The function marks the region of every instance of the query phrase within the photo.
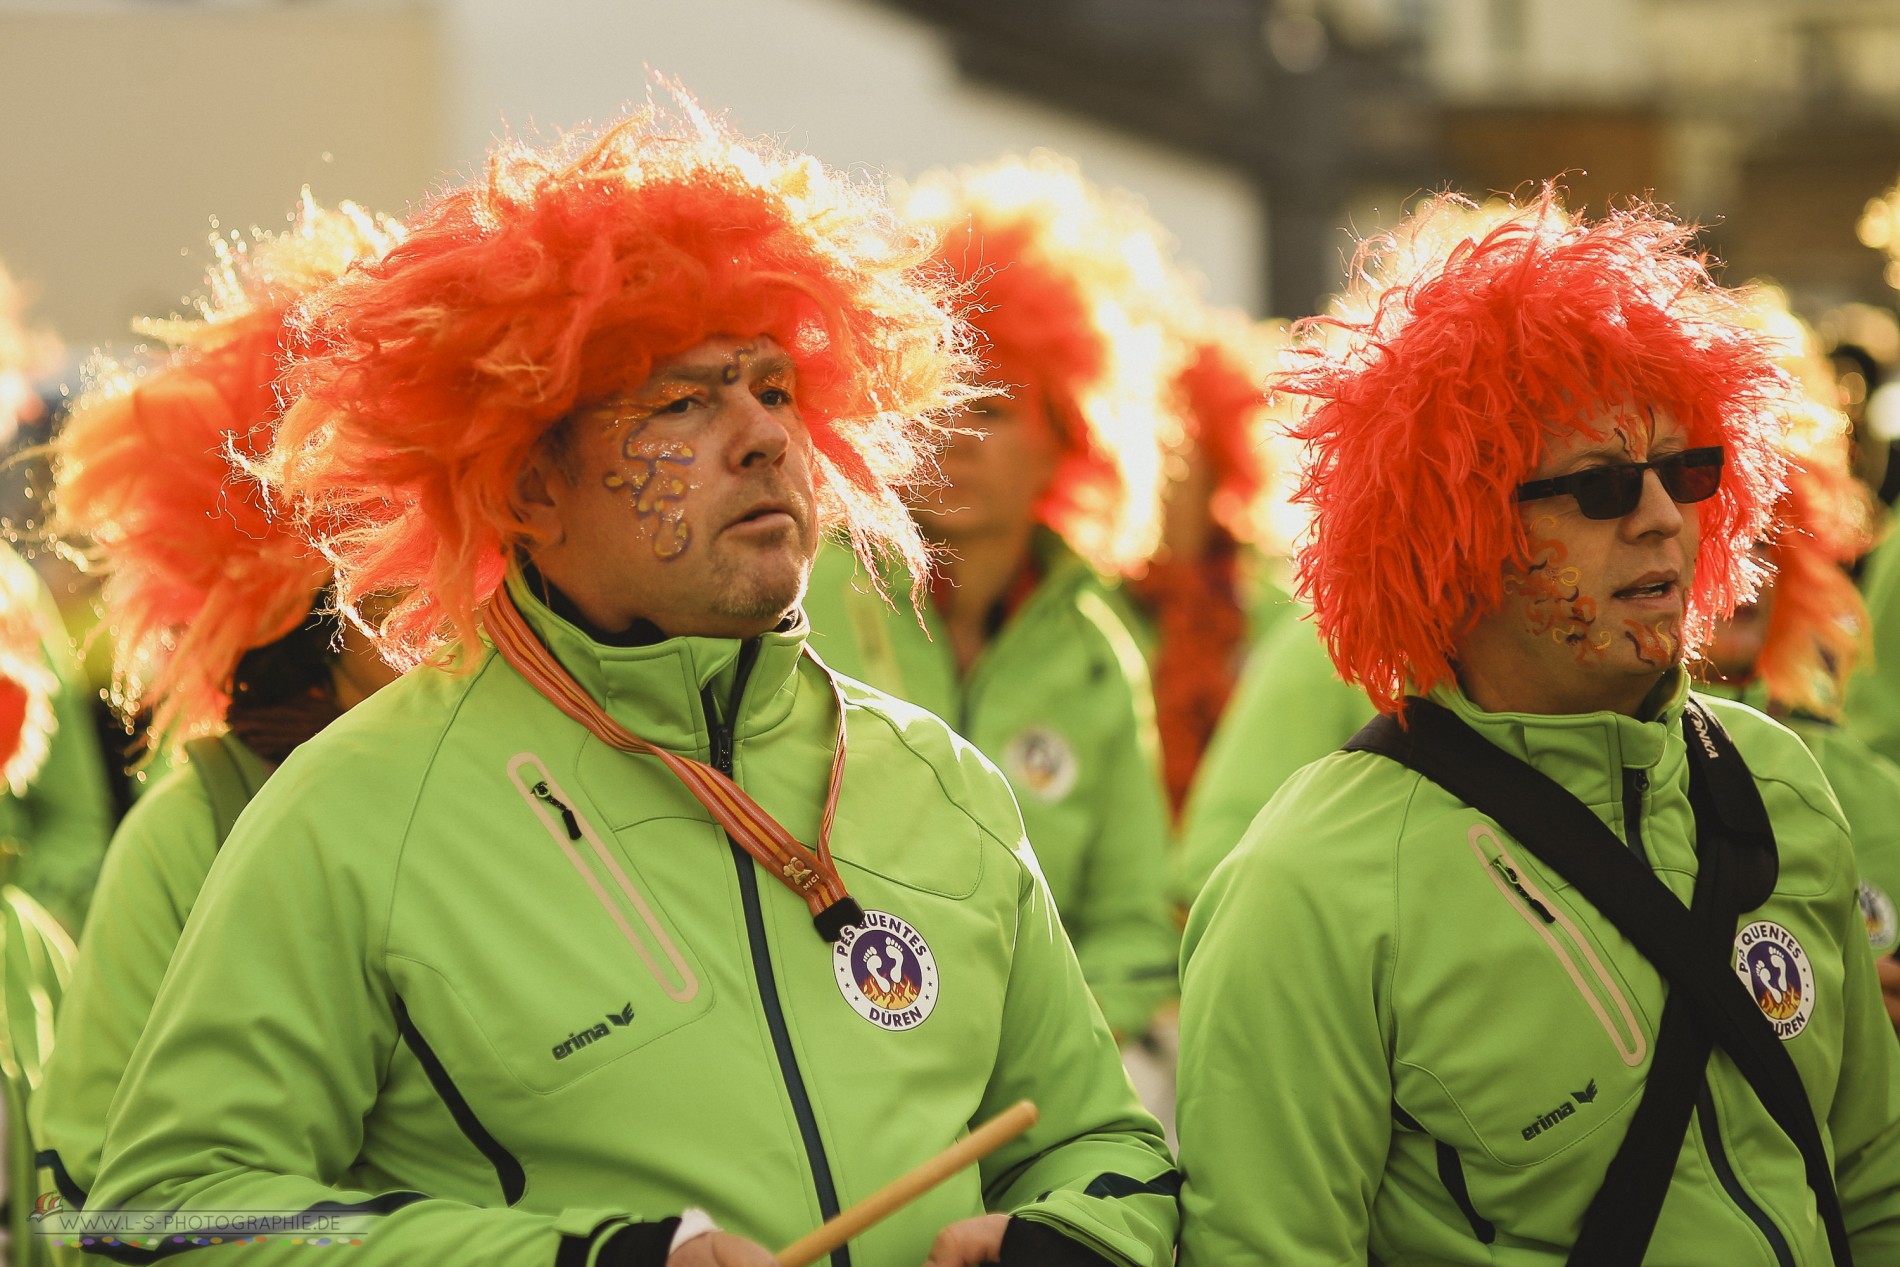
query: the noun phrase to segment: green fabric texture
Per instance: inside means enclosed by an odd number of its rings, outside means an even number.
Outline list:
[[[1848,681],[1842,723],[1866,745],[1889,760],[1900,764],[1900,534],[1890,533],[1869,557],[1862,579],[1863,595],[1871,624],[1872,654],[1864,657]]]
[[[1879,755],[1843,726],[1823,718],[1796,714],[1780,718],[1806,745],[1829,782],[1849,826],[1861,880],[1860,899],[1871,948],[1877,956],[1892,953],[1900,943],[1900,916],[1894,903],[1900,895],[1900,766]],[[1738,700],[1762,711],[1769,711],[1765,686],[1757,682],[1741,690],[1722,684],[1698,683],[1697,692],[1714,697]]]
[[[1210,882],[1193,910],[1185,937],[1180,1111],[1185,1267],[1257,1262],[1450,1264],[1557,1267],[1626,1130],[1644,1086],[1665,992],[1660,976],[1600,914],[1493,823],[1400,764],[1370,753],[1335,753],[1290,778]],[[1737,926],[1771,920],[1796,938],[1813,975],[1802,1028],[1785,1037],[1830,1146],[1858,1262],[1900,1262],[1900,1049],[1881,1003],[1858,904],[1853,853],[1839,808],[1813,758],[1792,733],[1742,704],[1709,702],[1750,767],[1775,827],[1781,869],[1772,898]],[[1777,1262],[1766,1237],[1724,1184],[1731,1183],[1769,1218],[1801,1267],[1832,1262],[1797,1148],[1773,1123],[1724,1053],[1709,1063],[1713,1113],[1691,1124],[1646,1262],[1654,1267]],[[1659,718],[1485,714],[1451,690],[1434,695],[1487,738],[1562,784],[1650,862],[1659,878],[1686,904],[1697,869],[1680,714],[1688,689],[1680,673]],[[1447,1186],[1461,1181],[1473,1215],[1496,1229],[1487,1245]]]
[[[1145,1030],[1159,1005],[1174,996],[1178,938],[1165,900],[1170,839],[1166,801],[1159,777],[1152,698],[1145,664],[1096,574],[1053,534],[1044,531],[1035,538],[1042,579],[962,678],[933,609],[925,609],[926,629],[905,602],[887,603],[848,551],[827,544],[820,552],[805,605],[813,649],[833,668],[940,716],[1003,769],[1086,978],[1115,1034],[1131,1037]]]
[[[1190,907],[1219,863],[1230,853],[1261,809],[1296,770],[1338,749],[1375,714],[1364,692],[1340,680],[1303,606],[1285,599],[1265,638],[1251,652],[1234,694],[1202,760],[1184,810],[1170,886],[1171,898],[1183,909]]]
[[[76,955],[72,942],[52,914],[18,887],[0,886],[0,1005],[5,1008],[0,1025],[0,1090],[5,1096],[6,1197],[10,1263],[15,1267],[38,1267],[53,1260],[51,1238],[42,1237],[29,1218],[35,1213],[38,1190],[34,1161],[38,1143],[29,1125],[53,1051],[49,1046]]]
[[[239,740],[229,734],[192,743],[195,760],[175,767],[135,804],[113,838],[94,901],[95,920],[89,925],[58,1022],[56,1052],[34,1105],[34,1133],[41,1149],[56,1154],[59,1170],[42,1178],[42,1191],[90,1190],[96,1178],[109,1108],[138,1039],[151,1020],[153,1003],[183,928],[219,850],[226,815],[235,820],[249,789],[263,785],[269,768]],[[225,756],[239,776],[236,805],[204,757],[210,744]]]
[[[906,922],[935,965],[935,1007],[888,1029],[857,1008],[803,901],[731,846],[706,811],[662,764],[599,742],[490,651],[461,675],[425,667],[382,690],[290,755],[245,813],[212,867],[114,1103],[90,1209],[303,1210],[334,1202],[362,1243],[343,1252],[360,1264],[458,1262],[549,1267],[564,1240],[703,1206],[727,1229],[777,1249],[821,1222],[814,1154],[820,1144],[841,1206],[865,1197],[1019,1098],[1036,1099],[1043,1118],[1028,1134],[856,1239],[854,1264],[915,1267],[942,1225],[992,1209],[1047,1223],[1121,1264],[1166,1264],[1177,1231],[1172,1166],[1155,1122],[1140,1109],[1082,981],[1002,778],[973,750],[920,710],[846,683],[849,756],[831,845],[843,877],[865,908]],[[536,603],[514,577],[516,603],[578,683],[614,717],[652,742],[705,761],[713,732],[701,689],[725,706],[739,677],[739,642],[685,637],[628,649],[598,645]],[[799,839],[815,840],[837,722],[832,695],[799,630],[764,636],[733,717],[736,780]],[[244,1248],[245,1262],[334,1257],[337,1249],[271,1240]],[[808,1093],[815,1142],[802,1132],[787,1061]]]
[[[73,651],[53,597],[24,560],[0,542],[0,567],[19,570],[22,585],[36,588],[46,662],[58,680],[59,690],[52,702],[56,725],[45,761],[23,796],[16,796],[0,783],[0,842],[13,856],[8,859],[8,879],[30,894],[75,934],[82,928],[113,826],[113,806],[91,712],[91,689]]]

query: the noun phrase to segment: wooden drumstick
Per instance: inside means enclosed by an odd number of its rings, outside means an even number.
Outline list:
[[[1034,1102],[1023,1100],[1002,1112],[930,1160],[838,1214],[776,1255],[780,1267],[807,1267],[947,1179],[1024,1133],[1040,1118]]]

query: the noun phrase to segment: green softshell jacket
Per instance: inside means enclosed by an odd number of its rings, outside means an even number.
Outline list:
[[[24,560],[0,542],[0,567],[18,572],[12,590],[36,593],[45,663],[59,683],[52,705],[55,723],[44,762],[22,795],[15,795],[0,782],[0,850],[7,854],[5,870],[11,881],[29,893],[76,935],[83,925],[113,827],[114,808],[90,706],[92,691],[76,658],[52,594]]]
[[[1180,909],[1190,908],[1211,874],[1234,847],[1273,794],[1297,769],[1340,748],[1375,712],[1365,692],[1340,680],[1305,608],[1290,603],[1249,656],[1233,697],[1204,755],[1184,809],[1179,846],[1172,865],[1171,896]]]
[[[1900,768],[1836,724],[1796,715],[1787,719],[1788,726],[1804,740],[1832,787],[1851,831],[1861,880],[1860,899],[1870,946],[1878,954],[1891,954],[1900,944],[1900,918],[1896,917],[1895,900],[1900,897]]]
[[[820,550],[805,606],[812,629],[811,644],[829,666],[940,716],[1003,769],[1086,978],[1114,1032],[1125,1037],[1143,1033],[1159,1005],[1174,996],[1178,940],[1166,897],[1170,828],[1159,773],[1151,692],[1145,664],[1095,573],[1052,533],[1041,531],[1034,540],[1042,579],[994,637],[967,675],[960,677],[949,642],[930,607],[923,628],[896,585],[897,606],[883,599],[849,551],[829,545]]]
[[[1185,935],[1180,1096],[1185,1267],[1254,1263],[1325,1267],[1460,1265],[1558,1267],[1623,1136],[1642,1093],[1666,990],[1658,974],[1605,919],[1495,824],[1401,764],[1371,753],[1337,753],[1303,769],[1272,800],[1196,903]],[[1812,757],[1792,733],[1741,704],[1709,700],[1754,775],[1775,829],[1780,874],[1771,900],[1738,922],[1737,945],[1770,973],[1759,996],[1801,1073],[1829,1146],[1858,1263],[1900,1263],[1900,1050],[1880,1000],[1856,895],[1854,857],[1839,809]],[[1716,1053],[1645,1262],[1651,1267],[1822,1267],[1832,1261],[1796,1146],[1775,1126],[1725,1053]],[[1452,690],[1434,695],[1490,740],[1564,785],[1644,857],[1686,905],[1697,870],[1681,717],[1687,682],[1680,674],[1661,718],[1484,714]]]
[[[665,1220],[696,1204],[727,1229],[777,1249],[929,1158],[976,1124],[1027,1096],[1043,1114],[1032,1131],[864,1233],[848,1249],[853,1267],[916,1267],[941,1226],[989,1209],[1047,1225],[1120,1264],[1166,1264],[1176,1235],[1175,1175],[1156,1123],[1139,1107],[1053,909],[1003,779],[977,752],[921,711],[844,681],[849,752],[831,847],[850,890],[869,912],[866,928],[837,947],[818,936],[805,902],[728,841],[702,805],[657,760],[615,750],[566,717],[491,650],[464,673],[416,669],[291,754],[244,814],[212,867],[114,1103],[88,1214],[100,1234],[131,1211],[327,1211],[345,1218],[351,1263],[586,1264],[625,1223]],[[602,647],[539,605],[513,577],[515,600],[569,672],[616,719],[655,744],[705,761],[729,758],[736,780],[799,840],[816,840],[838,720],[831,691],[799,628],[750,642],[684,637],[636,647]],[[238,1251],[246,1263],[340,1252],[276,1236]],[[866,951],[891,975],[873,986]]]
[[[1895,897],[1900,894],[1900,766],[1874,751],[1844,726],[1823,718],[1797,713],[1780,718],[1807,745],[1835,794],[1852,837],[1861,881],[1859,895],[1870,946],[1877,956],[1892,953],[1900,944],[1900,917],[1896,916]],[[1723,698],[1734,698],[1768,712],[1765,686],[1758,682],[1740,691],[1721,684],[1698,684],[1697,692]]]
[[[1900,533],[1890,533],[1868,558],[1861,582],[1871,628],[1871,655],[1863,655],[1848,683],[1843,712],[1843,724],[1874,751],[1900,765]]]
[[[32,1103],[35,1138],[56,1191],[70,1207],[82,1205],[96,1177],[110,1104],[135,1046],[152,1015],[152,1005],[183,928],[220,848],[220,806],[204,780],[202,761],[177,765],[133,806],[113,837],[92,906],[93,913],[57,1021],[54,1055]],[[261,787],[270,770],[237,737],[227,734],[215,740],[241,770],[248,788]]]

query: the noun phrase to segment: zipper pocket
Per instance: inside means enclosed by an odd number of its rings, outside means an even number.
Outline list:
[[[698,979],[623,867],[589,822],[572,807],[574,802],[554,780],[539,757],[525,751],[511,759],[507,771],[518,792],[585,882],[667,996],[679,1004],[691,1001],[699,991]],[[577,847],[583,841],[590,846],[674,970],[669,975],[645,940],[637,934]]]
[[[1635,1020],[1632,1008],[1592,946],[1566,914],[1525,875],[1488,823],[1474,823],[1468,831],[1468,842],[1492,883],[1556,956],[1572,982],[1610,1038],[1620,1059],[1629,1067],[1639,1066],[1647,1056],[1647,1038]],[[1587,981],[1571,950],[1580,952],[1602,994]],[[1620,1028],[1612,1020],[1602,995],[1606,995],[1623,1023]],[[1489,856],[1483,842],[1488,841],[1496,856]]]

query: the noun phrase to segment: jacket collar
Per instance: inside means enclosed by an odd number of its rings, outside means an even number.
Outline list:
[[[703,752],[711,743],[700,695],[709,688],[721,714],[727,708],[744,643],[736,638],[671,637],[629,646],[603,645],[554,612],[535,594],[518,569],[510,568],[505,584],[527,623],[574,680],[619,723],[651,743],[680,753]],[[809,632],[801,613],[781,628],[758,638],[759,650],[749,673],[734,732],[742,741],[775,727],[791,713],[796,694],[795,672]]]
[[[1689,692],[1689,676],[1678,666],[1660,681],[1650,697],[1651,709],[1646,719],[1610,712],[1563,715],[1487,712],[1474,705],[1454,684],[1432,690],[1431,699],[1451,710],[1491,742],[1561,784],[1587,806],[1621,808],[1625,770],[1646,771],[1652,788],[1687,784],[1687,763],[1680,722]]]

